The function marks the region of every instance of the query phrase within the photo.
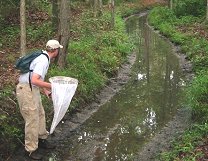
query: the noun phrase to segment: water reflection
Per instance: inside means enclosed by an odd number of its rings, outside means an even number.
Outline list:
[[[180,91],[181,86],[184,84],[179,67],[179,63],[177,57],[172,52],[171,45],[151,30],[146,23],[146,17],[139,18],[135,16],[128,20],[126,24],[127,28],[127,31],[135,41],[137,48],[137,61],[133,68],[133,78],[112,100],[103,106],[89,119],[86,122],[78,133],[79,137],[74,139],[73,146],[73,153],[79,160],[110,160],[115,161],[122,160],[132,160],[145,143],[173,117],[179,105]],[[79,156],[83,151],[85,152],[84,156]]]

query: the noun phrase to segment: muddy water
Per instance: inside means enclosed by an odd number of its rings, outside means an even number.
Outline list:
[[[173,52],[171,45],[146,25],[146,17],[142,17],[134,16],[126,21],[126,25],[127,31],[136,44],[137,58],[136,62],[133,67],[131,80],[125,85],[123,89],[89,118],[78,130],[74,132],[70,138],[65,140],[69,146],[68,149],[64,149],[65,153],[61,160],[72,160],[113,161],[133,160],[144,144],[148,142],[154,135],[157,132],[171,120],[179,107],[181,95],[180,94],[182,84],[183,86],[183,81],[178,59]]]

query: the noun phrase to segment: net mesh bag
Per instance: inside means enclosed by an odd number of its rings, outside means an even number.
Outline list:
[[[54,109],[54,115],[50,130],[50,134],[52,134],[58,124],[64,116],[67,111],[68,108],[77,88],[78,84],[78,80],[70,77],[58,76],[53,77],[49,78],[50,83],[51,81],[52,91],[52,98]]]

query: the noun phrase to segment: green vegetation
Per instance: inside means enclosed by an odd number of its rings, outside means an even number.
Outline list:
[[[186,90],[186,96],[189,107],[192,109],[192,117],[194,121],[194,125],[180,138],[175,140],[172,149],[168,152],[160,154],[160,160],[168,161],[169,160],[185,160],[189,161],[192,160],[196,160],[205,155],[202,150],[197,150],[198,147],[206,142],[207,133],[208,109],[208,99],[207,101],[208,90],[208,41],[206,37],[207,29],[206,23],[204,23],[205,11],[205,1],[187,0],[185,1],[178,1],[175,5],[174,9],[172,10],[167,7],[157,7],[152,10],[149,15],[148,19],[150,24],[160,31],[163,35],[167,36],[172,42],[180,46],[182,52],[186,54],[188,59],[192,62],[193,66],[193,72],[195,72],[195,76],[189,85]]]
[[[78,94],[77,98],[81,98],[81,99],[86,101],[90,101],[94,96],[104,85],[108,80],[108,78],[116,74],[118,68],[125,60],[127,55],[133,48],[133,43],[130,42],[128,37],[125,33],[125,28],[124,23],[120,16],[116,16],[116,22],[115,29],[111,30],[107,24],[111,23],[110,22],[110,16],[108,13],[104,14],[102,18],[97,19],[93,18],[89,13],[82,16],[79,22],[83,23],[81,26],[85,25],[85,27],[80,28],[80,31],[76,31],[81,34],[78,41],[71,41],[69,48],[70,52],[67,57],[68,67],[64,70],[60,70],[54,67],[49,73],[50,76],[62,75],[69,76],[79,79],[79,87],[77,92]],[[77,26],[73,26],[72,30],[78,27]]]
[[[166,152],[161,155],[160,158],[161,161],[177,161],[181,160],[186,161],[194,161],[202,157],[203,157],[203,153],[199,150],[195,149],[196,146],[203,143],[206,139],[203,139],[207,136],[208,126],[207,124],[203,124],[205,125],[195,125],[191,127],[188,131],[186,131],[184,135],[177,139],[178,140],[173,141],[172,146],[173,147],[170,152]]]
[[[207,100],[208,92],[208,73],[207,71],[203,71],[199,73],[197,73],[197,77],[194,79],[190,85],[187,90],[187,95],[189,99],[190,105],[192,106],[192,110],[193,118],[198,122],[207,123],[208,121],[208,98]]]
[[[175,8],[174,6],[174,10],[173,8],[174,12],[177,16],[177,17],[190,15],[195,16],[203,16],[205,15],[206,7],[206,0],[200,0],[202,1],[194,0],[180,0],[176,2],[174,2]]]

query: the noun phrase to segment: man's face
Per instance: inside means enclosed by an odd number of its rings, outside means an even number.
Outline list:
[[[55,51],[54,57],[57,57],[60,51],[60,48],[57,48]]]

